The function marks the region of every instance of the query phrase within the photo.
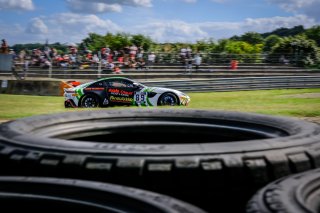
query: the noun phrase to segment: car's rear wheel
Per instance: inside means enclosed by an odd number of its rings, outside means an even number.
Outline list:
[[[158,105],[163,106],[173,106],[178,105],[179,102],[177,96],[172,93],[165,93],[159,98]]]
[[[81,102],[81,107],[88,108],[92,108],[99,107],[100,103],[99,105],[99,100],[97,96],[90,94],[86,95],[85,94],[85,98],[84,96]]]

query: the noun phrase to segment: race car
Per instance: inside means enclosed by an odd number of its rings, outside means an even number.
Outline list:
[[[112,77],[108,78],[105,78],[95,81],[79,85],[73,88],[64,88],[65,106],[66,108],[73,107],[83,107],[87,108],[100,107],[132,105],[139,106],[160,106],[167,105],[171,106],[180,105],[188,105],[190,98],[189,96],[177,90],[165,88],[153,87],[148,87],[140,83],[127,78],[119,77]]]

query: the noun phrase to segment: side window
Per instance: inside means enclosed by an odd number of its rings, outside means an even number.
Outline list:
[[[133,82],[127,81],[126,80],[126,84],[128,88],[133,88],[134,87]]]
[[[114,81],[110,81],[107,83],[108,87],[123,88],[131,88],[133,87],[133,83],[129,82],[130,81],[120,80],[112,80]]]
[[[96,82],[88,86],[87,88],[91,88],[104,87],[104,83],[101,81],[97,82]]]

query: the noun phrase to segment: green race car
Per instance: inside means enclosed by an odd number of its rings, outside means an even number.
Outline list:
[[[172,89],[155,87],[148,87],[140,83],[127,78],[119,77],[110,77],[87,83],[71,88],[64,89],[65,107],[83,107],[87,108],[94,107],[122,106],[124,105],[147,106],[159,106],[168,105],[172,106],[179,105],[187,105],[190,101],[190,97],[180,91]]]

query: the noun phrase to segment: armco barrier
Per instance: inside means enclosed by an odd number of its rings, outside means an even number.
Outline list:
[[[0,72],[3,71],[11,71],[12,67],[12,55],[8,54],[0,54]]]
[[[71,87],[68,84],[62,81],[58,80],[51,80],[47,81],[41,80],[1,80],[1,84],[0,91],[1,94],[8,94],[27,95],[31,95],[52,96],[61,96],[63,92],[63,88],[67,87]]]

